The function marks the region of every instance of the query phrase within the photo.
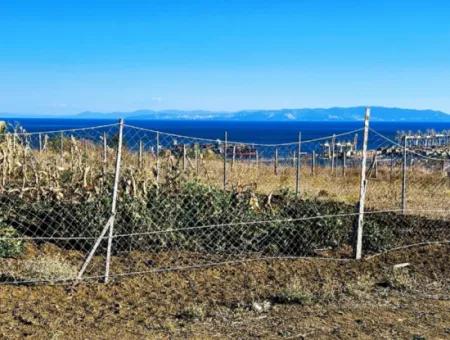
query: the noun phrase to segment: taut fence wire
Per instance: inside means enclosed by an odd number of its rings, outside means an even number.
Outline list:
[[[303,258],[349,261],[359,257],[357,248],[363,258],[416,245],[448,243],[450,239],[450,139],[445,133],[423,136],[407,134],[392,138],[370,128],[368,112],[365,126],[359,129],[310,140],[299,138],[291,143],[269,144],[236,142],[230,133],[211,139],[183,136],[130,125],[122,122],[88,128],[28,133],[18,129],[0,134],[0,283],[49,283],[118,278],[122,276],[268,259]]]

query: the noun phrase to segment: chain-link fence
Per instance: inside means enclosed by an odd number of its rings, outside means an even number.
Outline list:
[[[81,129],[32,133],[17,131],[0,135],[0,282],[56,282],[117,277],[140,273],[199,267],[240,261],[273,258],[321,257],[326,259],[347,260],[354,258],[359,231],[363,255],[376,254],[408,245],[450,241],[449,211],[450,205],[449,138],[438,136],[436,142],[425,145],[415,142],[411,136],[397,141],[367,128],[305,141],[299,132],[298,140],[283,144],[255,144],[230,141],[225,133],[216,140],[175,135],[120,123]],[[367,136],[366,153],[363,137]]]

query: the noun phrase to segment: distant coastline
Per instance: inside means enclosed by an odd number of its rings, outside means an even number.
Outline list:
[[[311,108],[268,110],[243,110],[234,112],[195,110],[163,110],[159,111],[151,110],[140,110],[129,112],[86,112],[70,115],[31,114],[1,113],[0,119],[27,119],[34,118],[57,119],[84,119],[86,120],[99,119],[103,120],[123,118],[130,120],[143,120],[166,121],[174,120],[185,121],[250,121],[263,122],[265,121],[276,122],[357,122],[363,120],[364,112],[365,107],[357,106],[355,107]],[[450,122],[450,114],[441,111],[431,110],[423,110],[375,106],[371,107],[372,111],[371,122]]]
[[[359,121],[345,122],[303,122],[299,121],[291,122],[267,122],[239,121],[183,120],[147,120],[125,119],[127,124],[144,128],[186,136],[213,139],[222,139],[226,130],[229,140],[250,143],[267,143],[271,144],[291,142],[296,141],[298,137],[298,132],[302,132],[302,136],[304,140],[314,139],[359,129],[363,127],[363,122]],[[116,119],[90,119],[22,118],[1,118],[12,124],[17,123],[29,132],[38,132],[85,128],[115,123]],[[429,129],[433,129],[437,131],[450,130],[450,122],[371,122],[370,127],[390,138],[395,138],[398,131],[416,131],[420,130],[424,132]]]

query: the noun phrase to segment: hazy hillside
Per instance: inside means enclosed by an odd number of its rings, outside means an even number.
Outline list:
[[[48,118],[52,117],[56,118],[115,119],[122,117],[127,119],[156,120],[222,120],[245,121],[354,121],[363,120],[365,107],[352,107],[346,108],[336,107],[334,108],[315,108],[267,110],[246,110],[234,112],[194,110],[195,111],[173,110],[164,110],[160,111],[146,110],[142,110],[130,112],[111,112],[107,113],[95,112],[84,112],[74,115],[69,116],[21,114],[17,115],[4,113],[2,116],[7,117],[39,117]],[[450,115],[441,111],[378,107],[372,107],[372,113],[371,120],[376,121],[397,122],[401,121],[420,122],[450,122]]]

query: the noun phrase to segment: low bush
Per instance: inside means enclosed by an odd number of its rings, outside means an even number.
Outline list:
[[[354,206],[338,202],[320,199],[298,199],[292,192],[286,191],[269,195],[257,194],[250,190],[231,189],[226,191],[194,181],[184,181],[149,187],[143,195],[134,195],[125,190],[126,184],[124,179],[117,205],[118,209],[114,229],[115,236],[113,248],[116,252],[134,250],[179,250],[225,254],[256,253],[270,255],[288,255],[297,256],[314,254],[315,249],[335,249],[351,243],[354,224],[356,219]],[[0,196],[0,206],[9,206],[2,213],[7,224],[24,235],[55,238],[50,241],[65,248],[87,251],[91,248],[111,214],[111,198],[110,189],[105,187],[102,191],[73,199],[49,196],[45,199],[31,201],[18,195]],[[433,229],[427,228],[433,221],[420,217],[405,216],[392,213],[366,214],[363,240],[364,251],[380,251],[417,237],[417,231],[430,233],[428,240],[434,239],[433,233],[448,233],[449,228],[445,221],[438,227]],[[21,244],[17,243],[15,247],[11,243],[9,248],[18,253]],[[107,242],[101,242],[100,250],[105,249]]]
[[[20,239],[13,239],[20,236],[16,229],[10,226],[4,224],[0,222],[0,258],[6,258],[19,256],[22,252],[24,247],[23,241]]]
[[[295,281],[293,281],[283,288],[273,294],[272,297],[273,302],[281,304],[295,304],[306,305],[311,304],[314,299],[314,295],[309,290],[304,288],[302,285]]]

